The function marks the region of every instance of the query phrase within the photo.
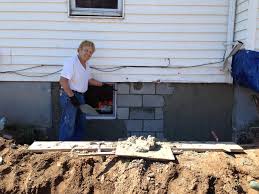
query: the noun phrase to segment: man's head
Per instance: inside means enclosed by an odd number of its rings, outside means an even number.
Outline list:
[[[93,42],[86,40],[84,41],[82,41],[79,46],[78,51],[78,52],[80,59],[83,59],[81,60],[86,61],[90,59],[95,50],[95,46]]]

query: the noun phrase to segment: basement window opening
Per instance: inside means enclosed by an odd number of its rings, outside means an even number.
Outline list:
[[[116,117],[116,95],[115,84],[109,86],[98,87],[94,86],[90,86],[85,94],[85,100],[86,104],[90,105],[98,114],[93,116],[88,115],[87,114],[86,119],[115,119]]]
[[[94,16],[113,17],[122,17],[123,9],[123,0],[69,0],[69,7],[70,7],[69,11],[69,15],[72,16]]]

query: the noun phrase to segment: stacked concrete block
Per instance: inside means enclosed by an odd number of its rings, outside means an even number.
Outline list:
[[[162,83],[157,84],[155,83],[118,83],[117,102],[117,119],[124,120],[125,126],[127,130],[128,136],[134,135],[139,136],[146,136],[150,135],[154,136],[158,138],[164,138],[164,131],[163,110],[164,104],[165,106],[164,97],[165,95],[169,95],[173,93],[174,89],[170,84]]]
[[[117,108],[117,118],[120,119],[128,119],[129,117],[129,108]]]
[[[171,83],[159,83],[161,84],[156,84],[156,94],[160,94],[165,95],[173,94],[174,90],[174,88]]]
[[[154,108],[148,108],[144,107],[136,108],[132,107],[134,108],[130,108],[130,119],[154,119],[155,117],[155,112]]]

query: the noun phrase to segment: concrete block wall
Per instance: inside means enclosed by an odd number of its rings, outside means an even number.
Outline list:
[[[245,144],[255,142],[259,142],[259,108],[256,104],[253,96],[257,96],[258,100],[259,98],[259,94],[256,92],[248,88],[246,88],[236,85],[234,91],[234,96],[235,102],[233,107],[232,122],[233,131],[232,136],[233,141],[241,144]]]
[[[165,83],[127,83],[117,83],[117,115],[116,119],[100,120],[86,120],[86,137],[82,140],[116,140],[119,138],[124,138],[131,135],[144,136],[150,135],[174,141],[214,141],[213,137],[210,130],[214,130],[220,139],[220,141],[231,141],[232,127],[231,122],[233,98],[233,89],[232,85],[224,84],[187,84]],[[51,138],[52,136],[54,141],[57,137],[59,125],[58,118],[60,118],[58,83],[52,83],[52,114],[53,128]],[[241,115],[237,114],[235,118],[240,122]],[[240,108],[236,110],[239,112]]]
[[[150,135],[154,136],[158,138],[164,138],[164,127],[163,112],[165,104],[164,96],[168,95],[173,93],[173,88],[170,84],[162,83],[118,83],[117,88],[118,88],[117,97],[117,119],[124,121],[128,136],[135,135],[139,136],[141,135],[145,136]]]
[[[8,119],[8,124],[12,125],[33,126],[37,127],[40,129],[48,129],[52,127],[52,120],[51,97],[51,84],[43,82],[0,82],[0,117],[4,116]]]

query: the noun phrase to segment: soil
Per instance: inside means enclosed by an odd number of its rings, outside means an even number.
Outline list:
[[[0,165],[0,193],[40,193],[44,194],[51,193],[73,194],[96,193],[102,193],[106,194],[115,193],[121,194],[128,193],[175,193],[179,194],[194,193],[224,193],[228,194],[243,193],[259,193],[248,186],[251,180],[259,181],[259,148],[246,150],[244,154],[229,154],[222,152],[208,152],[200,153],[188,151],[176,156],[177,160],[173,162],[162,162],[139,159],[120,158],[115,156],[79,157],[72,156],[68,153],[56,152],[40,153],[42,154],[32,153],[27,150],[28,145],[17,145],[10,140],[6,140],[0,137],[0,155],[3,160]]]

